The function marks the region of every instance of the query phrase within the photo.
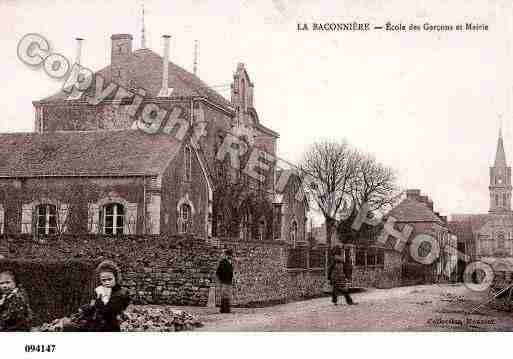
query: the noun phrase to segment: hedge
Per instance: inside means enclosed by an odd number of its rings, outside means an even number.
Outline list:
[[[69,315],[77,310],[80,305],[88,302],[94,291],[94,264],[90,262],[73,260],[55,262],[0,259],[0,271],[11,270],[17,278],[18,285],[26,291],[31,308],[34,314],[33,326],[37,326],[45,322],[50,322],[57,318]]]

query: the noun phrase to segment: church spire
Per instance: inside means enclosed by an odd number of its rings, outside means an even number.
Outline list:
[[[197,75],[198,56],[198,42],[196,39],[194,42],[194,54],[193,67],[193,71],[194,75]]]
[[[505,167],[507,166],[506,162],[506,158],[504,148],[502,134],[502,125],[499,130],[499,135],[497,147],[497,150],[495,158],[494,167]]]
[[[146,48],[146,44],[145,27],[145,20],[144,18],[145,14],[144,5],[144,1],[142,4],[142,21],[141,38],[141,48]]]

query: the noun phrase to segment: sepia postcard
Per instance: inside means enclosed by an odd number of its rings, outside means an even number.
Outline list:
[[[443,333],[440,341],[462,332],[513,332],[513,224],[511,164],[513,160],[513,3],[507,0],[403,1],[366,0],[166,1],[0,0],[0,68],[3,111],[0,117],[0,333],[0,341],[14,357],[81,355],[75,346],[86,338],[97,344],[83,350],[82,355],[113,356],[122,345],[124,356],[141,356],[144,341],[204,340],[205,349],[233,341],[239,333],[287,332],[287,346],[295,346],[320,332],[328,339],[368,345],[363,334],[394,332],[397,338],[410,332]],[[227,355],[240,356],[253,341],[245,339]],[[269,350],[277,336],[263,339],[260,350]],[[179,355],[190,355],[193,343]],[[117,345],[100,344],[110,337]]]

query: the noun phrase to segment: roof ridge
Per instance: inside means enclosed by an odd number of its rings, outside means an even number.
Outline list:
[[[175,80],[180,84],[179,88],[185,92],[179,96],[184,97],[197,96],[209,98],[220,105],[231,108],[233,104],[219,92],[209,85],[199,77],[173,61],[169,60],[168,63],[171,69],[169,76],[174,76]],[[152,49],[146,48],[134,50],[129,56],[130,60],[123,65],[129,68],[132,73],[130,76],[133,78],[142,77],[137,75],[140,62],[147,56],[151,56],[154,60],[158,60],[162,63],[163,57]],[[67,98],[67,94],[61,89],[61,90],[36,102],[50,102]],[[158,91],[161,86],[162,74],[157,75],[160,79],[157,83],[152,83],[155,79],[149,80],[150,84],[145,84],[150,88],[145,88],[153,96],[157,97],[157,93],[153,94],[154,90],[149,89],[158,87]],[[111,63],[102,68],[93,72],[94,76],[98,74],[109,77],[108,72],[114,65]]]

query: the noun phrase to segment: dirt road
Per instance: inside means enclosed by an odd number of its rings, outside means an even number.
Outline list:
[[[485,300],[488,294],[472,292],[461,285],[431,285],[427,286],[416,286],[387,289],[374,289],[352,295],[358,305],[349,306],[342,300],[338,306],[334,306],[327,297],[262,308],[234,308],[234,314],[220,315],[214,309],[200,308],[187,308],[200,316],[205,325],[201,330],[208,331],[448,331],[513,331],[513,313],[502,312],[487,306],[470,315],[464,314]]]

